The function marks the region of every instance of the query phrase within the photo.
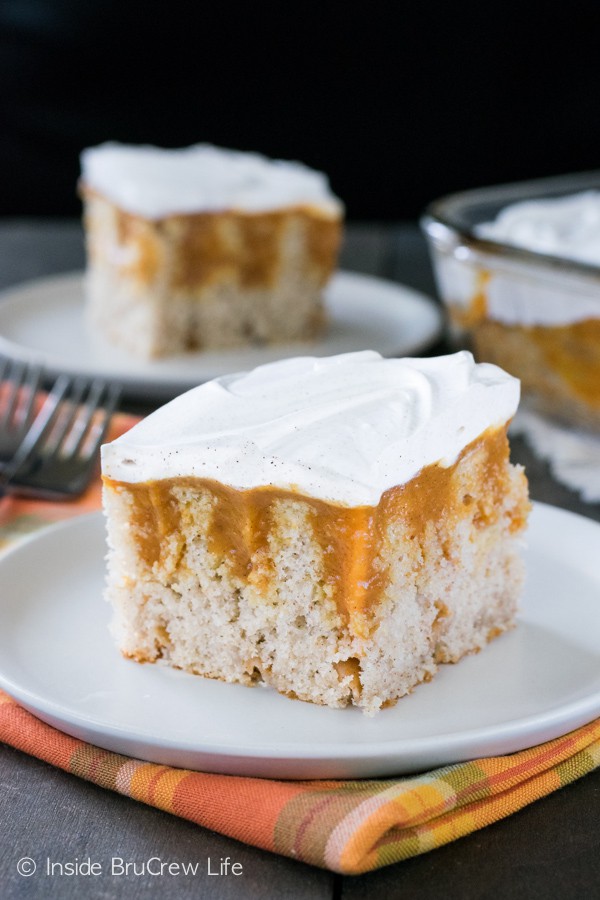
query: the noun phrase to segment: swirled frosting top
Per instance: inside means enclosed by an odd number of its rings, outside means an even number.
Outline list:
[[[156,411],[121,437],[102,448],[102,466],[104,477],[121,482],[141,482],[188,476],[212,479],[242,490],[267,485],[297,491],[308,496],[347,505],[376,505],[386,489],[407,482],[428,464],[452,465],[462,450],[491,426],[501,426],[515,414],[519,398],[519,381],[492,364],[476,364],[468,351],[429,359],[385,359],[371,350],[323,358],[297,358],[264,365],[250,372],[221,377],[190,390]]]
[[[126,211],[150,219],[159,219],[170,215],[211,211],[235,210],[254,213],[292,206],[314,206],[331,215],[339,215],[344,207],[330,190],[326,176],[298,162],[271,160],[257,153],[248,153],[218,148],[207,144],[200,144],[180,149],[165,149],[145,145],[135,146],[109,142],[83,151],[81,155],[82,181],[84,185],[100,194]]]

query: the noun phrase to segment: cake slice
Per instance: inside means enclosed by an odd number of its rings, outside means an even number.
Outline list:
[[[337,708],[352,703],[372,714],[433,676],[439,663],[455,662],[513,625],[524,573],[518,547],[529,509],[523,470],[510,464],[506,428],[518,405],[519,382],[493,365],[475,363],[468,352],[432,359],[382,359],[376,352],[366,351],[324,359],[300,358],[269,364],[251,372],[216,379],[178,397],[103,449],[104,498],[109,544],[107,597],[114,607],[113,632],[122,653],[140,662],[158,662],[212,678],[249,685],[265,683],[290,696]]]
[[[343,212],[342,203],[331,193],[325,176],[298,163],[270,160],[256,154],[233,152],[202,144],[177,151],[106,143],[83,151],[80,189],[84,202],[88,260],[86,284],[89,326],[141,359],[186,352],[317,338],[325,324],[323,289],[336,266]]]

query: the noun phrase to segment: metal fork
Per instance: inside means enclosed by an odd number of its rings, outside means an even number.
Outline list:
[[[42,382],[42,367],[36,364],[29,365],[21,361],[0,357],[0,383],[1,387],[0,404],[0,470],[4,468],[13,458],[34,420],[36,412],[36,398]]]
[[[99,379],[90,383],[84,379],[72,380],[63,375],[58,378],[47,402],[47,414],[42,408],[11,462],[0,475],[0,491],[38,497],[51,500],[73,498],[83,493],[93,474],[97,461],[99,448],[105,436],[120,395],[120,388],[116,385],[108,385]]]

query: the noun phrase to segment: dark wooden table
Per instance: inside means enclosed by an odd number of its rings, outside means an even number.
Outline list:
[[[537,900],[600,897],[600,769],[503,821],[433,852],[362,877],[342,877],[249,847],[83,781],[0,744],[0,900],[12,898],[130,898],[209,898],[251,900],[296,898],[357,900],[371,896],[394,900],[434,898]],[[33,277],[81,268],[84,258],[81,232],[77,222],[20,220],[0,223],[0,289]],[[372,223],[350,225],[342,256],[342,267],[397,280],[434,295],[435,289],[424,242],[414,224],[380,225]],[[600,505],[587,505],[552,479],[544,463],[537,461],[520,440],[513,440],[513,458],[526,465],[533,498],[567,508],[600,521]],[[201,861],[199,876],[111,876],[107,870],[113,857],[140,862],[157,856],[164,861]],[[90,859],[100,861],[106,873],[98,877],[20,877],[15,866],[26,855],[42,863]],[[209,876],[205,868],[209,856],[214,862],[227,857],[243,866],[242,876]],[[446,352],[443,341],[432,352]]]

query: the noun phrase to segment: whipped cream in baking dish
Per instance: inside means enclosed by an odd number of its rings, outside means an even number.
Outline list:
[[[515,414],[519,399],[519,381],[492,364],[475,364],[472,355],[466,351],[443,357],[424,359],[384,359],[373,350],[322,358],[295,358],[265,365],[250,372],[229,375],[201,385],[171,401],[102,450],[103,475],[116,481],[139,482],[186,476],[214,479],[238,489],[269,485],[296,490],[311,497],[352,505],[376,505],[386,489],[407,482],[425,466],[438,462],[445,466],[453,465],[461,451],[489,427],[502,425]]]
[[[598,279],[595,275],[552,266],[542,259],[521,260],[507,255],[487,254],[483,250],[477,252],[476,266],[470,258],[453,254],[435,257],[436,273],[442,295],[451,306],[469,309],[475,299],[484,298],[486,317],[507,325],[557,327],[600,318],[600,291]],[[519,202],[504,208],[493,222],[482,223],[475,228],[477,236],[520,248],[579,262],[600,265],[600,191],[586,191],[575,195]]]
[[[475,230],[478,236],[506,243],[529,250],[593,264],[600,265],[600,191],[589,190],[575,194],[559,197],[525,201],[512,204],[502,209],[494,221],[480,224]]]
[[[151,219],[158,219],[172,214],[233,209],[250,212],[256,212],[296,205],[315,205],[337,216],[342,210],[342,204],[331,191],[326,176],[298,162],[271,160],[262,155],[222,149],[204,143],[181,149],[164,149],[147,145],[137,146],[109,142],[83,151],[81,155],[82,179],[84,185],[101,194],[126,211]]]

